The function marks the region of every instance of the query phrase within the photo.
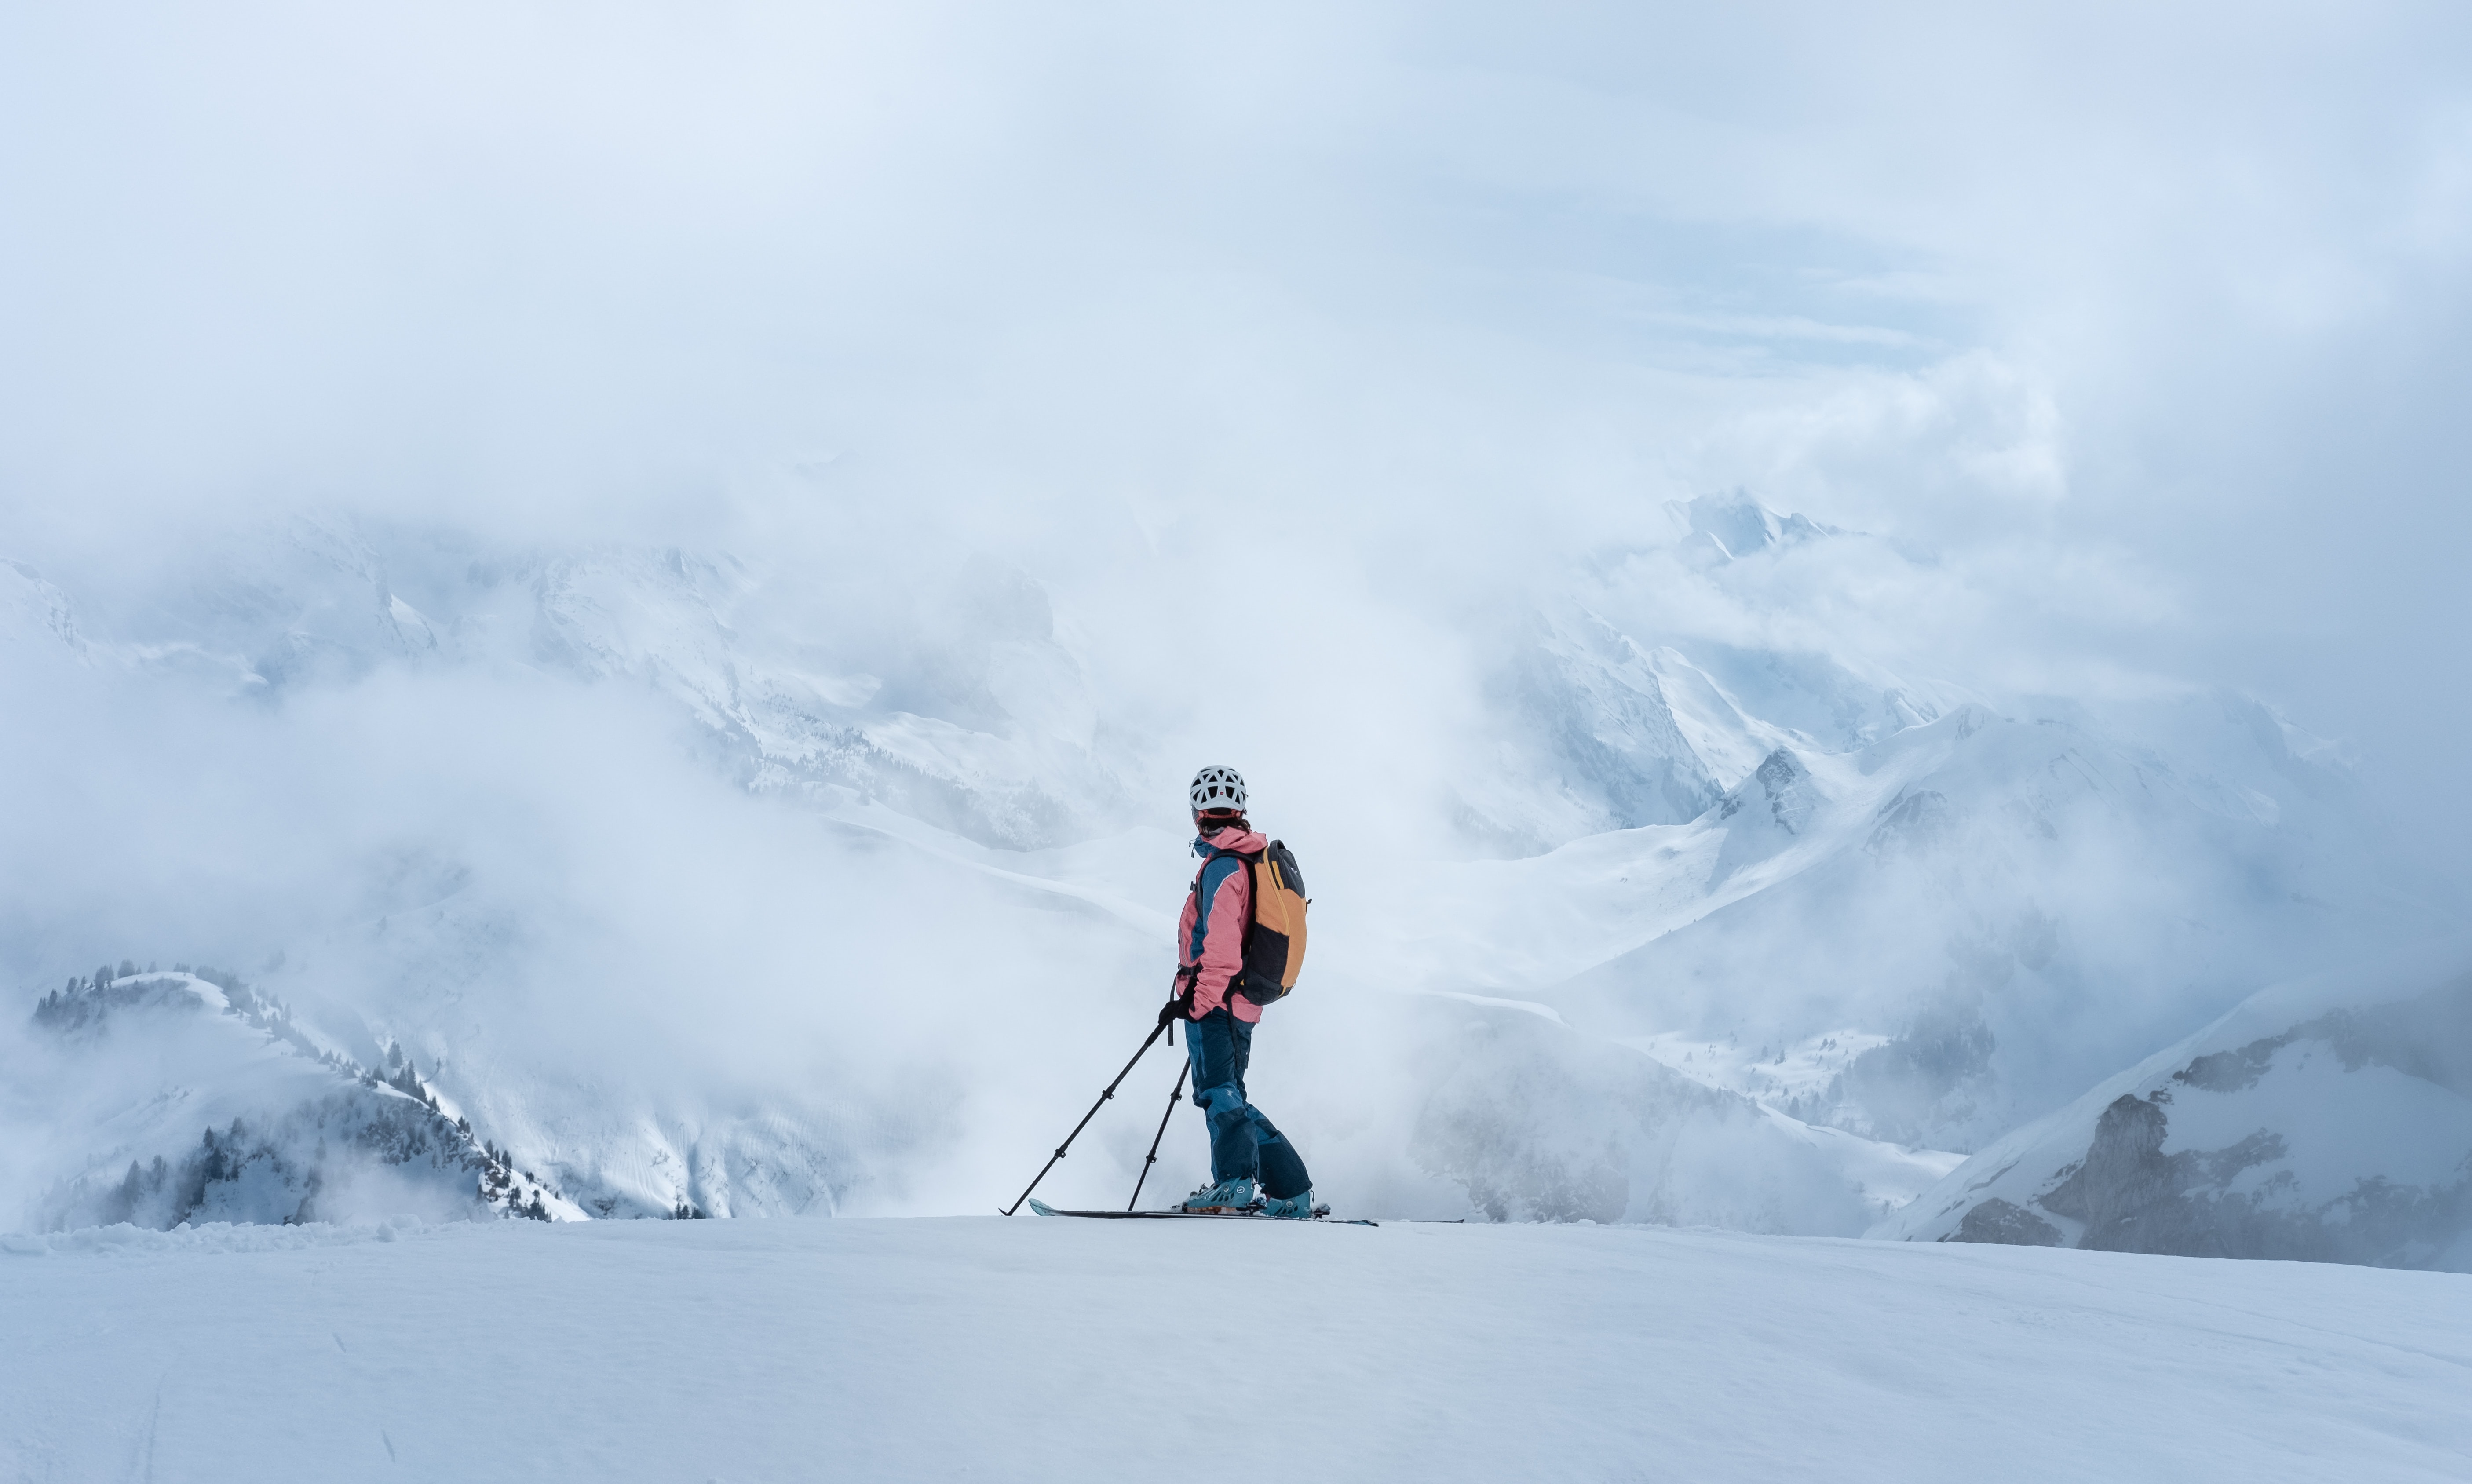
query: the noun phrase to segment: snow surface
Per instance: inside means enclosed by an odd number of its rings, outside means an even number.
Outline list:
[[[2472,1278],[2321,1265],[2220,1262],[2030,1249],[1916,1246],[1628,1228],[1091,1222],[1023,1217],[131,1230],[0,1239],[0,1476],[24,1481],[396,1478],[642,1480],[1247,1478],[1702,1480],[2459,1480],[2472,1473]]]

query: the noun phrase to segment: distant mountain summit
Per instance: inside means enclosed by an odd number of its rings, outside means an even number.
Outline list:
[[[1667,503],[1666,507],[1686,533],[1678,546],[1688,558],[1700,563],[1724,563],[1764,551],[1795,546],[1821,537],[1846,534],[1838,529],[1818,524],[1800,514],[1780,515],[1769,509],[1741,488],[1729,492]]]
[[[1372,789],[1438,860],[1305,814],[1279,819],[1319,887],[1314,977],[1272,1025],[1321,1024],[1316,1165],[1420,1214],[1698,1222],[1848,1236],[1889,1216],[1891,1236],[2449,1264],[2465,1198],[2451,989],[2287,1004],[2258,988],[2459,926],[2462,904],[2395,867],[2341,749],[2239,694],[2167,687],[2141,700],[2008,694],[1931,667],[1930,634],[1884,661],[1843,618],[1924,569],[1898,545],[1770,509],[1741,491],[1669,504],[1667,539],[1595,554],[1442,629],[1428,612],[1391,638],[1316,633],[1317,684],[1341,689],[1405,662],[1466,689],[1343,740],[1302,700],[1232,712],[1330,789]],[[26,1189],[0,1192],[39,1224],[304,1219],[394,1203],[432,1213],[599,1216],[825,1213],[941,1183],[1052,1135],[1020,1127],[1021,1057],[965,1008],[998,993],[1070,1044],[1147,1013],[1186,858],[1144,790],[1186,765],[1155,755],[1194,701],[1202,635],[1091,634],[1029,570],[980,554],[915,580],[854,585],[675,546],[524,547],[307,519],[239,530],[93,603],[19,562],[0,563],[0,659],[65,736],[94,722],[178,750],[199,719],[245,718],[224,764],[315,721],[317,744],[380,747],[336,760],[326,797],[350,797],[416,752],[392,730],[426,707],[550,703],[630,739],[615,763],[569,766],[591,738],[546,738],[553,779],[494,777],[509,733],[489,732],[471,790],[515,821],[498,833],[426,803],[338,849],[323,918],[266,911],[267,991],[125,965],[59,989],[50,955],[88,929],[48,919],[0,947],[39,973],[24,1025],[0,1038]],[[321,841],[278,772],[219,852]],[[185,889],[111,839],[76,841],[137,895]],[[681,808],[729,828],[631,806],[659,768]],[[527,816],[524,789],[565,792],[567,813]],[[612,859],[573,860],[566,834]]]

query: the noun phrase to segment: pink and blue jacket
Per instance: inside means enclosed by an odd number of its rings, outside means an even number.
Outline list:
[[[1185,901],[1178,927],[1179,968],[1200,970],[1193,982],[1194,1000],[1191,1015],[1196,1020],[1224,1005],[1240,1022],[1259,1023],[1263,1007],[1241,995],[1229,996],[1228,985],[1244,966],[1244,934],[1250,904],[1251,873],[1241,860],[1221,857],[1205,860]],[[1195,854],[1207,856],[1213,850],[1259,852],[1269,844],[1266,836],[1229,826],[1196,838]]]

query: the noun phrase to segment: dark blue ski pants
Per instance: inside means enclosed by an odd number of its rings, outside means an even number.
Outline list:
[[[1255,1025],[1237,1020],[1224,1006],[1186,1025],[1195,1099],[1206,1115],[1211,1143],[1212,1177],[1216,1183],[1240,1178],[1254,1179],[1264,1193],[1272,1198],[1290,1199],[1310,1190],[1311,1181],[1299,1155],[1272,1122],[1248,1102],[1244,1085]]]

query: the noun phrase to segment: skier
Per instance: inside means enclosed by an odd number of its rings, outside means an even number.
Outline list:
[[[1187,1045],[1196,1102],[1205,1113],[1211,1140],[1212,1181],[1182,1202],[1185,1211],[1224,1213],[1251,1209],[1259,1183],[1262,1216],[1307,1219],[1315,1213],[1311,1182],[1301,1158],[1275,1126],[1248,1101],[1245,1083],[1254,1031],[1263,1007],[1236,987],[1245,968],[1244,935],[1253,908],[1251,874],[1236,855],[1261,852],[1269,842],[1247,820],[1245,782],[1231,767],[1202,767],[1190,785],[1190,803],[1197,832],[1193,852],[1203,859],[1181,913],[1177,938],[1180,992],[1161,1010],[1160,1021],[1188,1020]]]

